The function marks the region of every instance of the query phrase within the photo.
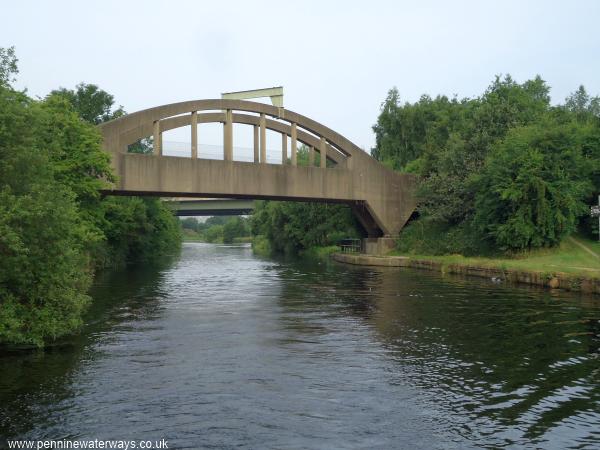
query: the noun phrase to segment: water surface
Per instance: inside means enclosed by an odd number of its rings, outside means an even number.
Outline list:
[[[178,261],[166,266],[131,269],[99,277],[92,292],[95,301],[82,334],[69,340],[67,346],[44,352],[0,356],[0,437],[26,439],[168,439],[170,448],[286,448],[294,449],[397,448],[600,448],[600,303],[596,298],[452,277],[412,269],[368,268],[313,261],[282,261],[257,258],[248,247],[187,243]]]

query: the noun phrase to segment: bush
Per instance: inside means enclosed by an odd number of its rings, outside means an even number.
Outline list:
[[[249,235],[249,230],[247,225],[246,220],[241,217],[230,217],[223,227],[223,242],[227,244],[233,243],[236,238],[245,237]]]
[[[80,216],[75,194],[67,187],[54,179],[54,172],[46,147],[39,142],[39,128],[47,119],[45,111],[23,94],[0,85],[0,303],[0,343],[31,344],[39,346],[74,330],[81,324],[81,315],[90,298],[85,293],[91,281],[90,261],[85,250],[90,243],[97,242],[101,237]]]
[[[42,346],[64,335],[74,332],[81,325],[83,312],[90,299],[86,294],[95,268],[117,262],[139,261],[170,252],[179,246],[181,232],[177,221],[159,199],[123,198],[102,198],[99,191],[113,179],[109,156],[100,149],[101,138],[95,126],[83,120],[63,95],[52,95],[42,101],[31,100],[25,93],[16,91],[8,85],[6,76],[0,76],[0,344],[30,344]],[[5,53],[0,48],[0,75],[6,68]]]
[[[273,252],[273,251],[268,239],[265,236],[259,235],[253,237],[252,242],[252,246],[253,252],[259,255],[264,256],[270,256]]]
[[[466,256],[479,255],[491,255],[495,252],[492,245],[484,240],[479,232],[468,224],[452,225],[445,222],[434,221],[426,218],[420,218],[412,221],[403,229],[397,242],[397,249],[404,254],[427,255],[461,254]]]
[[[575,124],[560,125],[550,122],[512,129],[504,140],[495,146],[477,182],[475,225],[502,249],[522,249],[536,247],[545,247],[557,245],[563,237],[575,231],[578,216],[586,213],[587,207],[584,200],[592,189],[588,168],[583,159],[578,130]]]
[[[312,247],[320,247],[338,244],[339,239],[351,237],[359,237],[358,227],[349,207],[342,205],[335,205],[323,203],[256,201],[255,210],[251,220],[253,236],[263,235],[269,242],[273,252],[295,254]]]
[[[223,242],[223,225],[213,225],[204,231],[204,237],[208,243]]]
[[[46,184],[30,186],[27,195],[15,195],[5,188],[0,194],[0,297],[2,304],[0,311],[0,342],[42,346],[46,341],[55,339],[76,329],[82,324],[81,316],[90,299],[85,293],[90,284],[91,276],[88,259],[84,251],[89,232],[79,219],[73,195],[58,184],[46,179]]]

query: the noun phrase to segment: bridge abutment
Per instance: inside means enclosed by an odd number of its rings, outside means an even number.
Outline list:
[[[371,255],[377,255],[379,256],[384,255],[395,248],[396,242],[397,237],[381,237],[377,238],[363,238],[363,248],[365,253]]]

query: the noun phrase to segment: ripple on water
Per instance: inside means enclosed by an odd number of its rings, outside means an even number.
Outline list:
[[[593,299],[409,270],[366,268],[299,261],[257,259],[246,246],[185,245],[180,259],[169,267],[147,267],[121,272],[99,279],[92,293],[96,299],[84,332],[62,349],[39,354],[0,357],[0,436],[21,438],[140,439],[168,439],[172,448],[542,448],[598,448],[600,444],[600,375],[598,353],[600,346],[600,303]]]

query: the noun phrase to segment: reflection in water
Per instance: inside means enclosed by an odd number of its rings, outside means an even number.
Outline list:
[[[276,261],[256,258],[247,247],[188,244],[176,264],[114,273],[98,280],[92,294],[96,298],[83,333],[63,346],[43,353],[3,355],[0,359],[0,437],[39,439],[168,439],[172,448],[399,448],[479,448],[483,447],[592,448],[600,446],[600,302],[593,298],[442,276],[432,273],[402,269],[368,268],[303,261]]]

